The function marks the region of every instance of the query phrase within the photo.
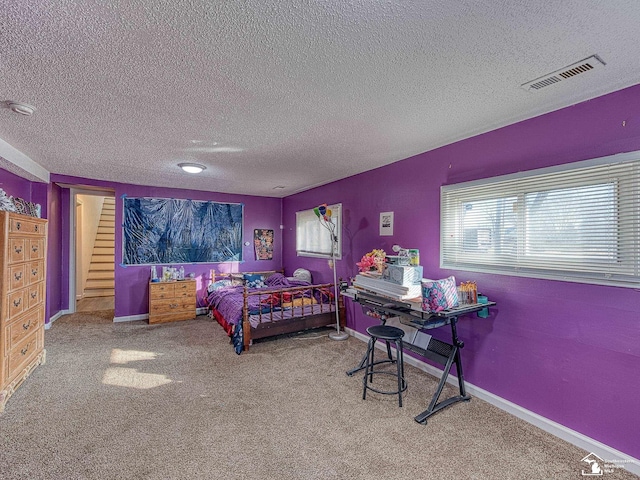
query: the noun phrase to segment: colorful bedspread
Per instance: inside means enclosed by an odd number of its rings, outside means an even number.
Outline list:
[[[230,324],[236,325],[242,322],[244,300],[243,293],[245,288],[241,285],[236,286],[228,286],[220,288],[210,293],[208,297],[208,304],[216,309],[225,319]],[[265,282],[267,289],[273,289],[306,286],[312,285],[310,283],[301,280],[289,278],[280,273],[275,273],[268,277]],[[266,306],[260,301],[266,298],[256,295],[252,295],[248,297],[248,308],[250,313],[254,313],[258,312]],[[256,291],[259,289],[251,289],[248,291]]]
[[[286,277],[280,273],[275,273],[264,280],[265,287],[249,289],[249,292],[265,292],[260,294],[248,295],[247,299],[249,322],[252,328],[257,328],[260,324],[334,311],[335,307],[332,302],[333,292],[325,285],[320,287],[314,286],[310,283],[296,278]],[[209,294],[207,298],[208,305],[214,309],[214,316],[231,337],[236,353],[240,354],[243,350],[244,337],[243,330],[244,286],[226,284],[218,286],[215,282],[212,286],[213,290]]]

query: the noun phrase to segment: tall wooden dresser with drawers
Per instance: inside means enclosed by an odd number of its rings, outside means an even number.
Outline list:
[[[45,362],[44,337],[45,309],[47,220],[1,211],[0,216],[0,267],[2,271],[0,294],[1,303],[0,308],[0,412],[2,412],[8,399],[36,367]]]

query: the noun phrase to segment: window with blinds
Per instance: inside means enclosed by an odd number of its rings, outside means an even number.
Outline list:
[[[312,209],[296,212],[296,251],[298,256],[319,257],[331,258],[331,235],[328,229],[322,225],[320,221]],[[331,221],[336,226],[335,233],[337,240],[335,251],[335,258],[340,260],[342,251],[341,242],[341,203],[327,206],[332,212]]]
[[[441,192],[441,267],[446,268],[638,288],[640,284],[640,151],[561,166],[442,187]]]

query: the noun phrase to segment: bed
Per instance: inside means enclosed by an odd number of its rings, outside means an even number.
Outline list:
[[[212,282],[207,290],[206,303],[211,315],[224,329],[230,337],[236,353],[248,350],[254,340],[316,328],[336,325],[334,285],[332,283],[314,284],[298,278],[284,276],[282,272],[268,271],[270,272],[252,272],[212,275]],[[339,295],[338,302],[341,327],[344,326],[344,305]]]

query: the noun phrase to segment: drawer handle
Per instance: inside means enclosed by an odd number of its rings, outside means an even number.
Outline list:
[[[26,324],[24,324],[22,325],[24,330],[28,330],[30,326],[31,322],[31,320],[28,320],[30,321]]]
[[[39,225],[36,224],[34,227],[34,231],[37,232],[39,231]]]
[[[16,281],[17,281],[21,280],[22,276],[22,272],[18,272],[14,274],[14,277]]]
[[[15,247],[14,245],[14,249],[15,253],[20,254],[22,251],[22,247],[16,245]]]
[[[35,276],[38,274],[38,269],[32,269],[32,275]]]
[[[38,247],[35,245],[33,245],[32,248],[32,252],[36,252],[38,251]]]
[[[168,305],[173,309],[178,307],[178,304],[172,304]]]
[[[35,299],[37,296],[37,292],[33,292],[30,294],[32,299]]]
[[[21,298],[18,299],[13,301],[14,307],[16,307],[20,306],[21,302]]]
[[[29,351],[30,345],[28,345],[23,349],[21,351],[21,355],[25,356],[28,351]]]
[[[21,222],[16,222],[16,229],[19,230],[20,230],[21,226]]]

